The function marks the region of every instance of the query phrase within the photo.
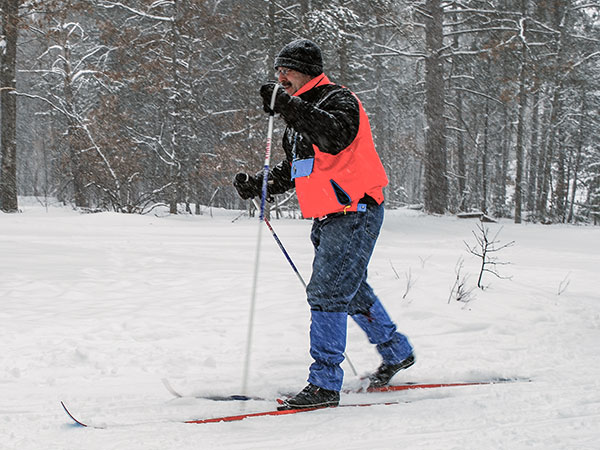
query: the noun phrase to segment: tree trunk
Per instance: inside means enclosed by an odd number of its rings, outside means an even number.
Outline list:
[[[577,186],[579,169],[583,147],[583,132],[585,124],[585,119],[587,112],[587,106],[586,97],[587,93],[585,88],[582,88],[582,94],[581,117],[579,124],[577,140],[577,146],[572,181],[572,185],[570,193],[570,200],[569,211],[567,221],[569,223],[573,222],[574,214],[574,208]]]
[[[0,139],[1,145],[0,190],[0,209],[5,212],[18,212],[17,187],[17,160],[16,124],[17,110],[17,98],[15,94],[16,86],[16,64],[18,29],[18,12],[19,0],[7,0],[2,3],[2,30],[5,42],[4,52],[0,46],[0,79],[1,133]]]
[[[564,140],[561,134],[560,144],[557,150],[556,173],[556,187],[554,195],[554,202],[555,216],[562,222],[564,222],[566,218],[565,211],[566,213],[566,204],[568,193],[568,172],[566,160],[566,150],[564,146]]]
[[[63,91],[64,89],[65,108],[69,114],[67,121],[68,125],[67,137],[68,151],[70,158],[71,173],[73,186],[73,200],[76,207],[87,208],[89,204],[85,191],[85,187],[84,170],[81,155],[81,151],[84,147],[85,140],[82,136],[81,129],[75,118],[76,114],[72,84],[71,55],[69,50],[69,46],[67,43],[64,47],[64,59],[63,64],[64,76]]]
[[[273,77],[274,69],[273,65],[278,51],[276,38],[277,34],[275,14],[275,5],[273,1],[269,1],[268,6],[268,37],[269,41],[268,50],[268,56],[267,60],[266,73],[267,79],[271,79]],[[304,24],[308,19],[304,15],[305,11],[302,11],[303,15],[302,19]],[[304,10],[304,7],[301,8]]]
[[[537,215],[542,221],[547,213],[547,204],[551,186],[552,167],[559,117],[560,100],[564,87],[565,78],[563,69],[566,67],[565,58],[565,54],[567,50],[564,43],[566,32],[567,17],[571,2],[562,0],[554,0],[550,13],[553,18],[555,28],[559,31],[557,38],[555,59],[552,83],[552,97],[549,122],[546,128],[547,132],[544,141],[544,159],[541,163],[542,171],[538,189],[539,195],[537,201]]]
[[[459,130],[457,138],[457,159],[458,181],[460,203],[459,208],[460,211],[466,211],[466,203],[467,195],[466,180],[467,178],[465,156],[465,145],[464,132]],[[464,127],[463,112],[463,98],[462,93],[459,89],[457,92],[457,116],[459,127],[460,128]]]
[[[522,177],[524,170],[524,146],[523,142],[524,128],[524,114],[527,100],[525,91],[526,65],[526,47],[524,43],[522,45],[520,70],[519,79],[518,108],[517,113],[518,117],[516,141],[516,167],[515,186],[514,201],[515,205],[514,216],[514,222],[519,225],[522,220],[522,201],[523,197],[522,188]]]
[[[310,11],[310,1],[308,0],[300,0],[300,12],[302,28],[302,30],[308,37],[309,29],[309,18],[308,14]]]
[[[181,19],[180,10],[180,6],[178,0],[174,0],[173,5],[173,19],[171,27],[171,46],[172,58],[171,69],[173,80],[172,109],[169,115],[171,142],[171,150],[173,158],[170,174],[172,183],[171,192],[171,197],[169,203],[170,214],[178,214],[177,205],[183,192],[181,158],[179,146],[179,130],[178,121],[180,116],[181,90],[178,68],[179,61],[178,57],[179,45],[179,23]]]
[[[502,205],[505,205],[507,196],[507,187],[510,157],[510,149],[513,138],[513,134],[511,118],[511,113],[506,106],[504,109],[504,128],[505,126],[504,141],[502,147],[501,163],[499,176],[500,188],[500,192],[502,200]],[[502,210],[504,214],[506,211]]]
[[[529,165],[527,199],[527,210],[531,213],[535,212],[537,179],[537,170],[539,154],[539,114],[540,116],[539,106],[540,96],[539,87],[536,82],[532,101],[533,105],[532,113],[531,136],[528,161]]]
[[[427,124],[425,143],[425,166],[424,207],[427,212],[443,214],[446,210],[448,199],[448,188],[447,173],[445,123],[444,108],[445,90],[443,58],[441,54],[443,43],[443,9],[440,0],[427,0],[426,7],[430,15],[425,21],[427,56],[425,62],[425,113]]]
[[[547,214],[547,205],[550,192],[552,173],[552,164],[554,156],[554,152],[557,126],[560,94],[560,86],[555,86],[553,97],[551,104],[551,111],[547,128],[547,133],[544,147],[543,158],[540,162],[541,173],[539,174],[540,180],[538,189],[537,208],[537,215],[540,220],[544,220]]]
[[[484,139],[482,151],[481,176],[481,184],[482,188],[481,199],[481,211],[487,215],[488,210],[487,206],[488,188],[488,158],[489,150],[488,146],[489,144],[488,140],[489,132],[489,100],[486,98],[485,105],[484,130]]]

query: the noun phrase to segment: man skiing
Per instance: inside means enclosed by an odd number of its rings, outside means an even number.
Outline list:
[[[286,159],[273,168],[268,178],[268,196],[282,193],[295,187],[303,217],[314,219],[310,237],[315,251],[311,277],[306,290],[311,312],[310,339],[310,354],[314,360],[309,369],[308,386],[295,396],[287,400],[283,408],[291,409],[338,406],[343,379],[342,363],[345,352],[348,314],[363,329],[382,357],[382,365],[368,378],[372,387],[385,386],[399,370],[410,367],[414,362],[413,349],[407,338],[399,332],[367,281],[367,267],[383,222],[384,211],[382,190],[389,182],[375,149],[368,118],[358,98],[348,89],[331,82],[324,73],[320,47],[308,39],[298,39],[285,46],[276,57],[274,65],[281,88],[277,90],[272,112],[270,105],[275,83],[266,83],[260,90],[266,113],[279,113],[287,125],[283,140]],[[263,182],[263,172],[253,176],[240,172],[235,176],[234,185],[243,200],[260,196]]]

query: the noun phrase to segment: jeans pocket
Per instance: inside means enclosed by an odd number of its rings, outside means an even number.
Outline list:
[[[365,219],[365,233],[370,237],[375,240],[378,238],[381,229],[382,223],[380,214],[380,210],[381,206],[376,207],[367,207],[367,210],[363,213],[357,213],[360,214],[364,214]]]

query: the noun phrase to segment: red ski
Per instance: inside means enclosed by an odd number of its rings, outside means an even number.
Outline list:
[[[183,421],[183,423],[198,424],[241,421],[248,418],[270,416],[278,416],[315,411],[319,409],[325,409],[357,407],[382,406],[409,403],[405,400],[398,400],[396,401],[377,401],[361,403],[343,404],[336,407],[293,409],[279,410],[275,409],[256,412],[243,413],[235,415],[207,418],[195,419]],[[390,385],[379,388],[375,388],[359,390],[347,390],[343,393],[378,392],[387,392],[402,391],[418,389],[427,389],[468,386],[487,385],[520,381],[531,381],[527,379],[512,378],[512,379],[499,378],[481,381],[436,383],[407,383],[399,385]],[[66,406],[64,402],[61,402],[62,407],[69,417],[77,424],[84,427],[101,428],[107,427],[91,425],[75,417]],[[256,397],[234,396],[227,397],[208,397],[205,399],[222,400],[242,400],[257,399]],[[276,400],[281,404],[284,400]]]
[[[346,389],[342,391],[346,394],[370,392],[385,392],[402,391],[416,389],[424,389],[467,386],[484,385],[522,381],[529,381],[529,379],[517,378],[491,378],[486,380],[474,381],[451,382],[437,383],[425,383],[409,382],[398,385],[388,385],[378,388],[374,388]],[[216,401],[246,401],[250,400],[271,401],[274,399],[261,397],[242,395],[204,395],[184,394],[176,390],[167,379],[163,379],[162,381],[167,390],[175,397],[180,398],[190,397]],[[279,393],[285,397],[293,395],[292,393],[288,394]]]
[[[276,416],[294,414],[319,410],[323,410],[347,407],[358,407],[379,406],[394,405],[408,402],[404,401],[389,401],[387,402],[371,402],[365,403],[343,404],[333,407],[321,407],[297,409],[269,410],[260,412],[220,417],[205,419],[198,419],[186,421],[183,423],[198,424],[240,421],[248,418],[268,416]]]
[[[417,389],[429,389],[433,388],[456,387],[467,386],[486,385],[519,381],[516,379],[494,379],[494,380],[463,382],[432,383],[407,383],[399,385],[388,385],[376,388],[368,388],[356,391],[345,391],[346,393],[367,392],[389,392],[410,390]]]
[[[295,414],[299,413],[315,411],[320,409],[324,410],[338,408],[380,406],[392,405],[406,403],[406,401],[389,401],[385,402],[371,402],[365,403],[343,404],[336,406],[338,407],[316,408],[290,409],[280,410],[275,409],[257,412],[239,414],[235,415],[209,418],[186,420],[181,423],[196,424],[202,424],[224,422],[229,422],[240,421],[249,418],[269,416],[277,416]],[[62,401],[61,402],[63,409],[74,423],[80,426],[85,427],[103,429],[110,427],[109,425],[98,426],[87,423],[77,418],[73,415]]]

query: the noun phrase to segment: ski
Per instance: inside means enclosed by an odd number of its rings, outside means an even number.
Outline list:
[[[225,422],[232,422],[244,420],[250,418],[287,415],[314,411],[319,410],[328,410],[338,408],[381,406],[395,405],[405,403],[409,401],[399,401],[372,402],[345,404],[341,404],[335,407],[322,407],[295,409],[285,409],[281,410],[275,409],[225,416],[184,420],[179,423],[194,424],[203,424]],[[86,421],[85,422],[75,417],[61,400],[61,404],[68,417],[77,425],[88,428],[104,429],[112,427],[109,425],[98,426],[92,425]],[[125,424],[114,424],[113,426],[122,426]],[[280,405],[283,401],[278,399]],[[133,426],[139,424],[126,424]]]
[[[255,417],[286,415],[314,411],[320,409],[379,406],[395,405],[410,402],[406,400],[393,400],[391,401],[376,401],[360,403],[341,404],[336,407],[320,408],[287,409],[281,410],[276,409],[225,416],[180,421],[180,423],[201,424],[223,422],[233,422]],[[389,385],[377,388],[348,389],[341,392],[346,394],[369,393],[381,393],[423,389],[431,389],[487,385],[525,381],[531,381],[530,379],[516,378],[496,378],[487,380],[473,381],[429,383],[407,383],[396,385]],[[230,396],[203,396],[195,398],[218,401],[241,401],[254,400],[274,402],[275,400],[258,397],[251,397],[243,395],[232,395]],[[74,416],[61,400],[62,407],[71,420],[76,424],[83,427],[100,428],[105,428],[108,426],[101,426],[89,425],[87,421],[83,421]],[[186,397],[173,389],[171,385],[163,380],[165,385],[171,394],[179,398]],[[283,404],[284,399],[276,399],[279,404]]]
[[[75,423],[75,424],[79,425],[83,427],[88,427],[88,425],[74,417],[67,407],[66,406],[62,400],[61,403],[61,404],[63,408],[66,413]]]
[[[276,409],[253,413],[248,413],[237,415],[227,416],[205,419],[199,419],[184,421],[184,423],[197,424],[240,421],[248,418],[270,416],[276,416],[294,414],[306,412],[311,412],[319,410],[329,410],[339,408],[366,407],[375,406],[384,406],[408,403],[408,401],[387,401],[385,402],[369,402],[363,403],[341,404],[337,406],[294,409],[286,409],[280,410]],[[284,401],[278,398],[278,403],[282,403]]]
[[[343,391],[346,393],[377,392],[392,392],[419,389],[431,389],[451,387],[473,386],[484,385],[488,385],[521,381],[530,381],[516,378],[496,378],[486,380],[474,381],[452,382],[430,383],[412,383],[410,382],[397,385],[387,385],[379,387],[369,387],[356,390],[351,390]]]
[[[210,400],[215,401],[248,401],[252,400],[263,401],[272,401],[272,399],[267,399],[262,397],[242,395],[241,394],[225,395],[187,395],[183,394],[174,388],[169,381],[165,378],[162,379],[163,384],[169,393],[171,393],[174,397],[179,398],[193,397],[193,398]]]
[[[529,379],[515,378],[491,378],[486,380],[472,381],[446,382],[431,382],[427,383],[419,382],[408,382],[397,385],[388,385],[376,388],[371,388],[365,387],[344,389],[342,392],[346,394],[372,392],[390,392],[421,389],[430,389],[452,387],[486,385],[524,381],[530,381]],[[272,398],[242,395],[185,395],[173,388],[167,379],[162,379],[163,383],[165,387],[174,397],[179,398],[193,397],[193,398],[217,401],[246,401],[250,400],[265,401],[273,401]],[[286,397],[291,396],[288,394],[278,394]]]

